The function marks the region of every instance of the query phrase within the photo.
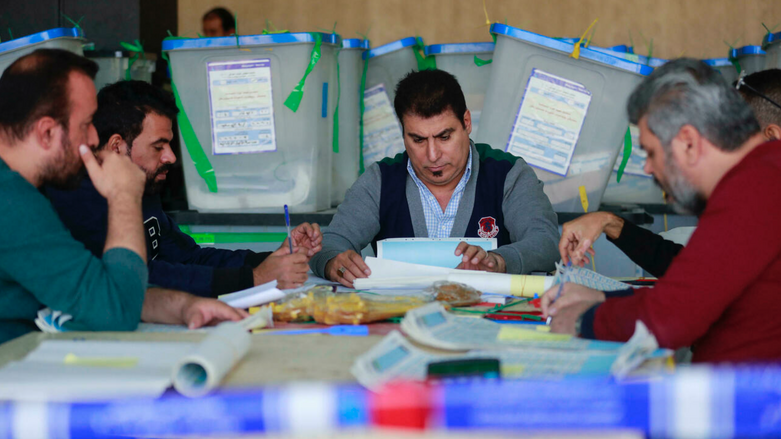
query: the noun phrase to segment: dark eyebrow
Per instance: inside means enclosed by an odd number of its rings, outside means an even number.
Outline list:
[[[452,128],[448,128],[435,135],[434,137],[442,137],[453,132],[456,129]]]
[[[171,139],[164,138],[160,138],[155,141],[151,143],[153,144],[168,143],[172,142],[171,141]]]
[[[405,133],[411,137],[412,137],[420,139],[424,139],[426,137],[410,132]]]

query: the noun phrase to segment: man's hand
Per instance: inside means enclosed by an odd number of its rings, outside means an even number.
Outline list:
[[[260,285],[275,280],[277,281],[277,288],[282,289],[286,289],[297,288],[303,285],[308,279],[308,261],[309,259],[303,249],[290,255],[289,248],[286,243],[266,258],[263,262],[253,269],[253,279],[255,285]]]
[[[182,322],[190,329],[195,329],[204,326],[212,326],[225,321],[238,321],[250,316],[245,310],[234,308],[218,300],[189,296],[188,299],[182,309]]]
[[[455,268],[459,269],[483,271],[496,272],[502,273],[506,272],[506,265],[503,257],[496,253],[492,252],[487,252],[481,247],[467,244],[466,242],[460,242],[455,251],[455,256],[462,256],[462,262]]]
[[[142,310],[141,320],[145,322],[171,324],[179,325],[183,324],[192,329],[207,325],[212,325],[224,321],[237,321],[249,316],[246,311],[234,308],[218,300],[202,298],[180,291],[156,287],[150,287],[146,293]]]
[[[127,197],[126,200],[140,200],[144,192],[146,177],[145,173],[126,156],[117,154],[106,148],[96,157],[86,145],[81,145],[79,149],[81,156],[91,180],[97,191],[110,202],[119,198]]]
[[[587,254],[594,256],[594,251],[591,247],[604,231],[612,239],[619,238],[623,225],[623,219],[613,214],[605,212],[594,212],[582,216],[563,225],[563,229],[559,245],[559,249],[562,260],[565,264],[571,261],[575,265],[583,266],[588,260]]]
[[[353,288],[353,281],[358,278],[367,278],[372,272],[362,259],[361,255],[352,250],[347,250],[327,262],[325,269],[325,273],[327,278],[332,281],[338,282],[350,288]]]
[[[316,223],[311,224],[307,223],[302,223],[295,227],[291,232],[292,240],[295,252],[299,251],[296,249],[306,249],[306,257],[310,258],[322,249],[322,234],[319,225]],[[288,247],[289,245],[287,239],[282,243],[282,247]]]
[[[560,285],[556,285],[544,293],[541,301],[543,316],[544,318],[551,317],[551,332],[578,335],[576,332],[576,324],[583,314],[595,305],[605,301],[605,296],[603,292],[599,291],[576,284],[569,283],[565,283],[560,297],[556,299]]]

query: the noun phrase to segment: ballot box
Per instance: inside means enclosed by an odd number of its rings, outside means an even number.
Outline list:
[[[702,61],[721,73],[725,80],[728,84],[732,84],[738,77],[737,69],[734,63],[728,58],[713,58],[709,59],[705,59]]]
[[[179,127],[186,190],[189,208],[204,212],[280,212],[284,204],[294,212],[310,212],[331,208],[333,116],[337,91],[337,52],[342,40],[337,34],[315,33],[284,33],[278,34],[185,39],[173,38],[163,41],[163,50],[169,58],[174,89],[180,106]]]
[[[748,45],[734,49],[730,49],[729,54],[729,59],[737,61],[741,69],[741,74],[744,70],[747,76],[748,75],[765,69],[766,57],[766,53],[761,46],[755,45]]]
[[[107,85],[124,80],[138,80],[151,83],[152,76],[156,69],[156,63],[157,55],[150,53],[146,53],[142,55],[137,53],[129,53],[125,51],[101,51],[97,52],[87,52],[87,56],[99,65],[99,70],[95,78],[95,84],[98,91]]]
[[[767,33],[763,39],[762,49],[766,52],[764,69],[777,69],[781,68],[781,32],[776,33]]]
[[[408,37],[368,50],[363,54],[363,58],[367,63],[367,73],[364,93],[363,134],[363,146],[362,153],[365,167],[386,157],[393,156],[404,151],[404,146],[400,124],[393,108],[396,84],[409,73],[418,70],[418,56],[425,56],[419,52],[421,40],[415,37]]]
[[[632,91],[653,68],[604,53],[581,47],[578,59],[571,56],[575,45],[498,23],[491,26],[491,32],[497,36],[491,77],[481,118],[481,124],[476,141],[501,149],[521,157],[534,168],[555,210],[561,212],[582,212],[587,203],[589,211],[595,210],[599,205],[628,126],[626,102]]]
[[[40,49],[61,49],[70,51],[79,55],[83,55],[83,51],[82,47],[85,42],[81,28],[55,28],[49,30],[0,43],[0,74],[11,64],[17,59],[34,51]]]
[[[333,148],[332,166],[333,170],[331,203],[334,207],[344,200],[345,193],[356,180],[359,174],[361,157],[360,140],[361,83],[364,66],[363,53],[370,48],[370,40],[356,39],[344,39],[338,57],[339,67],[338,129],[337,142]]]
[[[494,43],[476,43],[440,44],[426,46],[424,55],[435,57],[437,68],[453,74],[457,79],[464,94],[467,107],[470,111],[472,120],[472,127],[471,138],[476,137],[486,92],[490,78],[494,47]]]

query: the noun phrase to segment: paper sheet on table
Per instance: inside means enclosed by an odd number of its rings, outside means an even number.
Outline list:
[[[532,348],[542,348],[566,350],[585,350],[616,351],[624,344],[620,343],[588,340],[573,337],[563,340],[555,334],[547,334],[539,332],[534,329],[513,328],[514,331],[530,331],[535,336],[523,337],[517,335],[513,337],[500,336],[505,325],[484,319],[456,316],[446,311],[442,304],[435,302],[408,312],[402,321],[401,328],[409,337],[422,344],[441,349],[450,350]]]
[[[245,309],[253,306],[257,306],[275,301],[285,297],[285,293],[275,287],[278,285],[276,280],[243,290],[228,294],[220,295],[218,299],[231,306],[237,308],[241,308]]]
[[[586,350],[582,351],[538,349],[531,348],[520,350],[475,350],[464,353],[451,355],[426,352],[414,346],[396,330],[389,334],[377,345],[356,359],[350,371],[361,384],[372,391],[393,380],[411,380],[422,381],[426,379],[427,365],[432,362],[482,358],[499,359],[502,378],[515,378],[558,379],[565,376],[602,375],[607,376],[619,361],[619,352]]]
[[[460,242],[466,242],[471,245],[478,246],[488,251],[497,249],[497,240],[493,238],[393,238],[377,241],[377,258],[423,265],[450,268],[456,268],[461,262],[461,257],[455,255],[456,248]]]
[[[516,275],[444,268],[367,257],[366,262],[372,273],[368,279],[358,279],[354,280],[354,286],[359,289],[417,288],[425,288],[438,281],[459,282],[470,286],[483,292],[529,297],[543,293],[553,285],[553,277],[548,276]]]
[[[53,401],[83,401],[130,397],[158,397],[173,383],[177,391],[188,396],[200,396],[212,390],[249,350],[250,336],[247,330],[265,322],[271,323],[271,309],[266,307],[265,312],[254,315],[240,322],[225,322],[210,330],[201,342],[144,342],[71,339],[67,340],[45,340],[22,360],[10,363],[0,370],[0,400]]]

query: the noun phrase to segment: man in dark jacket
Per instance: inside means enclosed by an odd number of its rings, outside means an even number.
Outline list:
[[[178,111],[173,98],[165,92],[141,81],[122,81],[103,88],[98,95],[98,109],[93,118],[99,137],[99,150],[109,149],[119,154],[126,155],[148,175],[143,202],[144,229],[146,233],[149,265],[149,284],[179,290],[206,297],[214,297],[276,280],[280,288],[295,288],[306,282],[309,258],[320,250],[321,235],[318,224],[301,224],[292,231],[294,253],[290,254],[287,241],[274,253],[257,253],[247,250],[229,250],[199,247],[189,235],[180,231],[176,223],[163,211],[158,193],[176,159],[170,145],[173,139],[172,123]],[[64,191],[49,187],[45,191],[62,220],[75,238],[83,243],[94,255],[101,256],[106,238],[107,202],[95,189],[91,182],[85,179],[79,188],[73,191]]]

